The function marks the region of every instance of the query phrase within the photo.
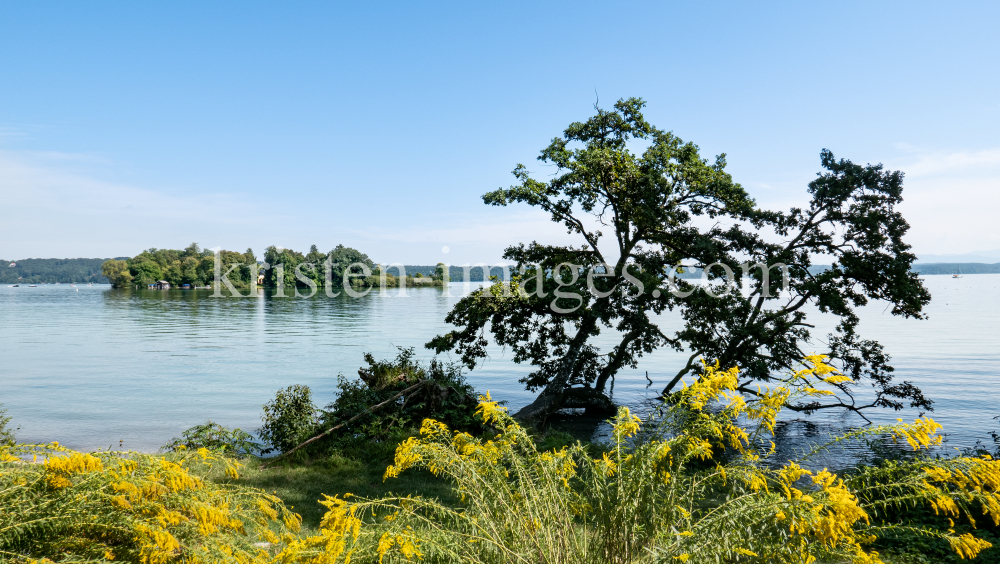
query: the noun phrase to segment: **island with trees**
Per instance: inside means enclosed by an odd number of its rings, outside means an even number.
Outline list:
[[[391,269],[375,263],[364,253],[356,249],[339,245],[324,254],[314,244],[306,254],[289,249],[269,245],[259,259],[249,247],[244,253],[223,250],[215,251],[200,248],[196,242],[182,250],[160,249],[152,248],[130,258],[106,260],[101,267],[101,273],[117,288],[147,288],[162,282],[173,288],[203,288],[218,282],[238,290],[258,287],[295,290],[308,288],[315,292],[347,287],[360,290],[381,286],[396,287],[403,283],[413,287],[439,287],[451,279],[443,264],[432,267],[417,267],[422,270],[433,269],[425,276],[421,271],[400,273],[392,274]]]

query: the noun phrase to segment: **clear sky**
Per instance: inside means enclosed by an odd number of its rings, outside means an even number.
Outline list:
[[[510,171],[521,161],[540,176],[550,173],[534,157],[571,122],[590,117],[596,97],[607,107],[620,97],[644,97],[649,121],[701,146],[704,157],[727,152],[730,172],[766,207],[805,205],[806,185],[819,169],[819,152],[824,147],[856,162],[879,162],[907,173],[904,213],[913,227],[909,239],[918,253],[955,253],[1000,248],[1000,68],[1000,3],[844,2],[840,3],[580,2],[346,3],[323,2],[0,2],[0,258],[122,256],[151,247],[180,248],[195,240],[205,247],[260,250],[271,244],[304,251],[314,242],[324,251],[340,243],[359,248],[377,260],[413,264],[499,260],[504,246],[523,241],[565,239],[563,231],[529,208],[487,208],[479,195],[512,182]]]

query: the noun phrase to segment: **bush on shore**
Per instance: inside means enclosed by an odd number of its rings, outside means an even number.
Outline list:
[[[328,429],[341,425],[337,432],[310,446],[309,454],[327,454],[342,449],[355,450],[356,446],[373,443],[396,443],[418,432],[424,418],[434,417],[457,429],[478,433],[485,429],[475,415],[477,393],[464,379],[459,365],[444,363],[433,358],[427,366],[415,359],[414,349],[400,347],[396,359],[376,360],[369,352],[364,355],[367,366],[359,369],[359,378],[351,379],[338,375],[338,396],[321,411],[313,403],[312,392],[308,386],[294,385],[277,392],[275,398],[264,405],[263,424],[257,433],[265,444],[263,453],[286,453],[304,441]],[[425,384],[387,404],[392,398],[419,383]],[[382,408],[371,409],[383,403]]]
[[[907,443],[919,454],[940,442],[939,425],[930,419],[857,430],[815,448],[796,461],[774,462],[773,430],[781,405],[827,394],[808,383],[817,378],[834,385],[843,377],[815,355],[785,385],[747,396],[735,391],[738,370],[706,365],[698,381],[676,394],[657,416],[644,422],[622,407],[613,421],[612,441],[600,457],[579,443],[545,450],[488,395],[481,397],[475,412],[487,431],[478,436],[429,418],[421,423],[419,434],[400,443],[383,480],[424,468],[449,483],[458,501],[449,504],[424,496],[387,496],[371,499],[324,496],[325,516],[313,534],[297,533],[300,521],[277,497],[230,482],[239,466],[204,449],[159,457],[132,453],[77,453],[51,445],[0,448],[0,506],[13,509],[0,517],[0,550],[6,558],[92,562],[112,560],[162,564],[173,562],[310,563],[362,562],[505,563],[846,562],[876,564],[882,560],[875,546],[907,535],[940,543],[961,559],[973,558],[992,545],[971,528],[961,529],[955,521],[1000,523],[1000,462],[987,454],[946,459],[918,456],[861,467],[841,475],[808,467],[810,459],[839,441],[886,435]],[[916,522],[905,515],[915,510],[929,510],[948,523]],[[231,476],[214,483],[204,477],[220,464]],[[23,456],[42,455],[45,464],[27,464]]]
[[[255,441],[253,436],[239,428],[231,429],[209,420],[204,424],[194,426],[184,431],[179,438],[175,437],[162,447],[162,451],[173,452],[184,450],[196,450],[204,448],[214,453],[222,454],[231,457],[241,458],[260,453],[262,449],[261,445]]]
[[[11,417],[7,415],[7,409],[2,407],[0,403],[0,447],[13,445],[15,442],[14,430],[9,427]]]

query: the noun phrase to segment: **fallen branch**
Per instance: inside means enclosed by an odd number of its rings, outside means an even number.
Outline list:
[[[328,435],[363,416],[376,410],[394,401],[412,391],[432,381],[430,380],[422,380],[419,382],[409,387],[390,398],[378,404],[371,406],[361,413],[301,443],[290,450],[278,456],[266,465],[261,468],[265,469],[272,468],[277,462],[287,457],[298,450]]]

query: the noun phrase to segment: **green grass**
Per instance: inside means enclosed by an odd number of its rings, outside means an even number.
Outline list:
[[[326,509],[317,502],[325,495],[342,497],[347,493],[366,498],[379,498],[396,495],[434,498],[446,505],[457,506],[459,501],[449,483],[425,470],[411,468],[396,478],[383,479],[386,467],[392,464],[396,446],[404,437],[396,437],[396,441],[341,443],[335,450],[328,444],[324,449],[326,454],[312,453],[307,457],[279,463],[273,468],[265,467],[273,461],[253,457],[243,460],[245,466],[237,483],[257,488],[278,496],[294,511],[302,515],[304,533],[315,534]],[[886,564],[919,564],[961,562],[944,542],[933,542],[916,534],[894,541],[881,540],[875,547]],[[549,450],[574,442],[575,437],[564,430],[549,429],[535,437],[541,450]],[[911,508],[904,513],[917,524],[933,522],[935,526],[945,527],[946,519],[935,516],[927,508]],[[983,553],[974,561],[986,564],[1000,563],[1000,547],[995,546]],[[996,545],[1000,545],[991,523],[983,522],[979,525],[986,529],[977,532]],[[590,443],[587,447],[593,457],[598,458],[606,445]],[[220,481],[230,481],[220,474],[212,477]],[[840,564],[832,561],[822,564]],[[958,528],[966,529],[961,522]]]
[[[315,532],[326,509],[317,502],[325,495],[342,495],[349,493],[361,497],[375,498],[393,495],[410,495],[436,498],[449,505],[454,505],[458,501],[448,483],[426,471],[409,471],[397,478],[382,479],[385,469],[392,461],[395,445],[387,446],[373,444],[363,453],[357,451],[333,454],[323,458],[285,463],[273,468],[263,468],[269,461],[256,459],[244,460],[245,466],[238,481],[244,485],[259,488],[276,495],[303,518],[303,528],[308,532]]]

